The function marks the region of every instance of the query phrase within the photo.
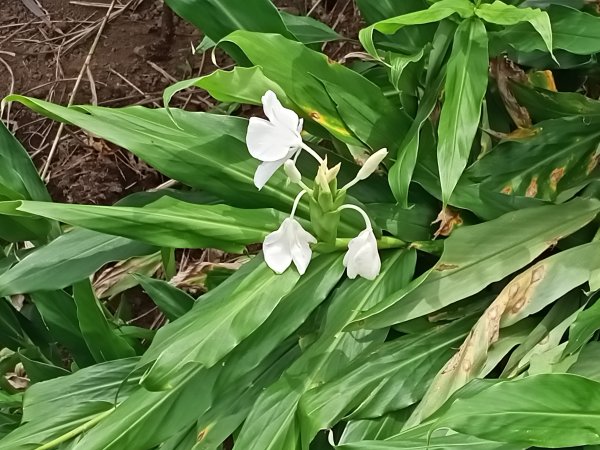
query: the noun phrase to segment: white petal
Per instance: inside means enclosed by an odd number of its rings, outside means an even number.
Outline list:
[[[275,125],[261,118],[251,117],[249,123],[246,138],[246,142],[249,152],[253,157],[262,161],[275,161],[282,158],[289,152],[291,148],[298,146],[299,139],[296,133],[283,127]]]
[[[348,247],[348,251],[344,257],[343,263],[347,268],[348,277],[352,279],[359,275],[367,279],[372,280],[379,274],[381,267],[381,261],[377,249],[377,244],[376,239],[371,229],[367,229],[362,231],[359,235],[350,241]]]
[[[281,274],[291,265],[292,261],[291,246],[289,240],[289,224],[290,218],[284,220],[279,229],[269,234],[265,239],[263,245],[263,251],[266,264],[276,273]]]
[[[295,112],[282,106],[275,93],[269,90],[263,95],[262,100],[264,113],[271,122],[276,125],[279,125],[289,130],[297,131],[298,129],[300,119]]]
[[[284,158],[278,161],[268,162],[263,162],[258,166],[254,175],[254,184],[260,191],[264,186],[273,175],[283,164],[288,158]]]
[[[309,233],[305,230],[302,227],[297,221],[293,220],[293,244],[291,249],[292,259],[299,273],[303,276],[310,262],[312,253],[309,243],[317,243],[316,239]]]

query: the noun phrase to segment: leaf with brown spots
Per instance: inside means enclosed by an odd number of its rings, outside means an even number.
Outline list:
[[[471,166],[464,175],[469,179],[481,183],[482,188],[497,192],[508,193],[515,196],[523,196],[551,201],[565,201],[600,174],[597,166],[600,155],[600,116],[580,117],[573,116],[550,120],[539,123],[531,130],[535,132],[516,140],[504,140],[490,152]]]
[[[421,402],[409,420],[407,426],[415,425],[438,409],[453,393],[466,384],[473,378],[485,376],[482,370],[486,363],[489,351],[502,334],[502,329],[514,324],[537,312],[578,286],[588,281],[594,268],[600,266],[600,242],[595,242],[567,250],[541,261],[517,276],[505,287],[477,322],[457,352],[437,375]],[[485,368],[490,371],[493,366]]]

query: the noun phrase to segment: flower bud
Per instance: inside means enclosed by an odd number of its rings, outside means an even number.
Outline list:
[[[387,149],[380,149],[380,150],[369,156],[357,174],[355,178],[357,180],[363,180],[367,178],[376,171],[379,165],[387,155],[388,153]]]
[[[293,159],[288,159],[284,164],[284,171],[289,179],[294,183],[300,183],[302,178],[300,171],[297,168]]]

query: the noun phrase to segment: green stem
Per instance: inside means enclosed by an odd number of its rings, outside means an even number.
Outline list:
[[[312,249],[317,252],[324,253],[329,253],[342,250],[346,250],[349,242],[352,238],[337,238],[334,244],[318,243],[312,246]],[[409,245],[405,242],[396,238],[385,236],[377,240],[377,249],[383,249],[404,248]]]
[[[56,447],[61,444],[69,440],[86,431],[95,425],[103,419],[112,413],[116,408],[112,408],[104,412],[98,414],[87,422],[74,429],[69,432],[64,434],[53,440],[37,448],[36,450],[47,450]]]

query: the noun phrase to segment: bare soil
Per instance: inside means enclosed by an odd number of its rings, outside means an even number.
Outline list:
[[[191,48],[199,43],[202,37],[199,31],[176,16],[168,14],[161,0],[116,0],[109,20],[92,55],[89,70],[84,73],[73,102],[77,104],[94,104],[112,107],[137,104],[160,108],[162,90],[176,81],[214,71],[210,58],[192,54]],[[112,0],[0,0],[0,99],[12,92],[64,104],[69,102],[75,83]],[[62,133],[55,152],[50,161],[46,181],[54,201],[90,204],[111,204],[127,194],[156,187],[165,181],[161,175],[129,153],[73,127],[66,126]],[[15,103],[5,109],[1,118],[23,143],[40,169],[45,165],[60,125],[44,118]],[[355,39],[361,22],[354,4],[351,0],[283,0],[275,3],[293,13],[305,13],[312,9],[311,15],[328,23],[344,36]],[[202,92],[179,94],[175,100],[179,106],[192,110],[206,110],[212,106],[212,100]],[[353,43],[346,41],[326,44],[325,50],[330,57],[338,59],[352,49]],[[219,61],[220,66],[230,64],[223,56]]]

